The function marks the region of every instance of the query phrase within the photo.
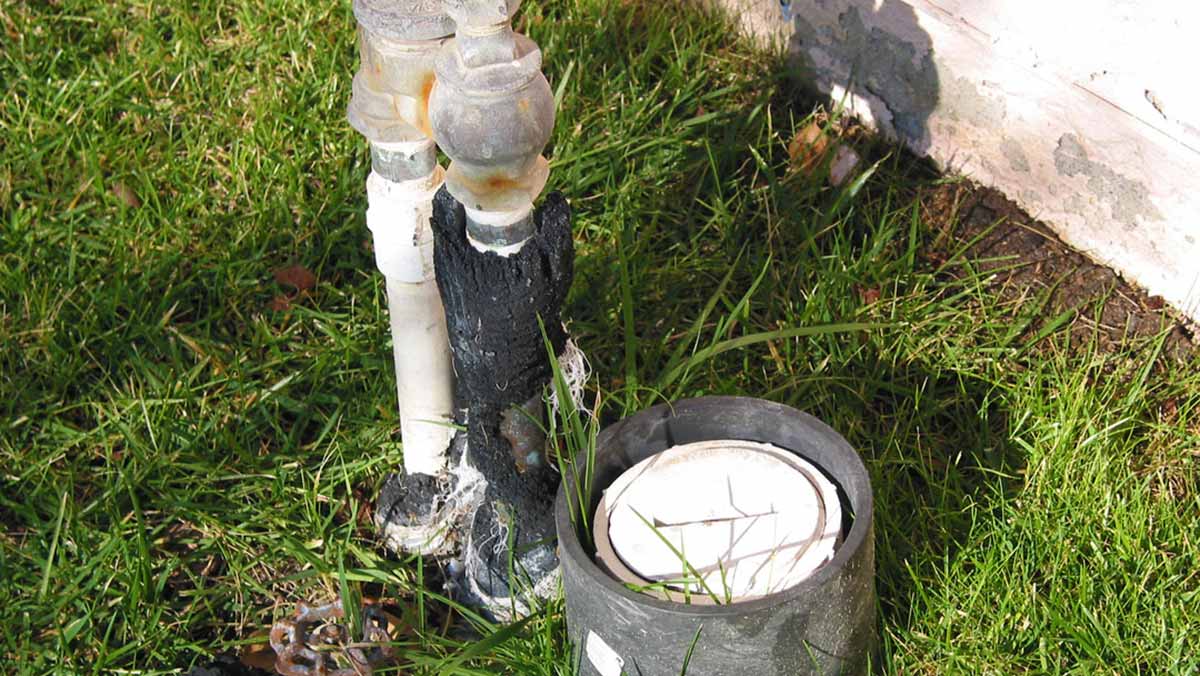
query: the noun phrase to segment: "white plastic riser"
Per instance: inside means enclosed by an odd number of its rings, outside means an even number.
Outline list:
[[[373,234],[376,262],[386,281],[404,451],[404,466],[407,473],[436,475],[445,471],[447,450],[452,437],[453,374],[445,316],[435,278],[432,256],[433,237],[429,222],[433,197],[442,182],[442,171],[438,167],[429,177],[403,182],[392,182],[372,172],[367,181],[368,202],[367,223]]]

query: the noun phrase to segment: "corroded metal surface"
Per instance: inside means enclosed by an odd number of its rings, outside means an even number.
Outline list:
[[[377,34],[392,40],[426,40],[445,37],[454,33],[454,20],[445,12],[443,0],[353,0],[353,11],[359,24]]]
[[[378,607],[368,605],[363,607],[361,620],[362,636],[357,640],[351,640],[349,629],[344,622],[345,613],[341,600],[327,605],[316,606],[300,603],[294,617],[276,622],[270,631],[270,643],[276,654],[275,669],[284,676],[366,676],[373,673],[374,668],[390,665],[393,660],[389,619]]]
[[[431,126],[428,117],[428,100],[434,85],[434,60],[440,48],[454,31],[454,20],[444,12],[439,0],[354,0],[354,10],[359,26],[360,67],[352,82],[352,99],[347,112],[351,125],[374,144],[401,144],[421,141],[431,137]],[[424,152],[429,156],[419,164],[432,164],[437,157],[430,147]]]
[[[542,422],[544,406],[541,396],[537,395],[523,404],[508,409],[502,413],[499,429],[500,434],[510,445],[514,462],[519,472],[524,474],[529,468],[537,469],[547,465],[545,458],[547,440]]]
[[[525,36],[514,33],[509,21],[519,2],[514,1],[451,0],[445,9],[456,20],[457,34],[436,59],[436,82],[428,104],[433,134],[442,150],[451,158],[446,180],[447,189],[467,210],[467,230],[474,240],[489,245],[516,245],[531,235],[528,216],[548,177],[548,164],[541,154],[553,130],[555,116],[553,93],[541,70],[542,55],[536,44]],[[506,227],[521,234],[513,237],[502,232]]]
[[[361,65],[352,82],[352,98],[347,113],[351,125],[373,143],[386,143],[390,144],[420,141],[429,137],[431,132],[428,110],[429,95],[434,87],[434,58],[445,39],[440,38],[416,42],[403,42],[390,40],[363,27],[360,31],[360,51]]]

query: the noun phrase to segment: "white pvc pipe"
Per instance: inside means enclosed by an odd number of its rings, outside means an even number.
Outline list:
[[[372,171],[367,180],[368,197],[367,224],[373,234],[376,264],[386,279],[406,473],[437,475],[446,469],[448,447],[452,437],[453,374],[445,316],[435,279],[432,255],[433,237],[429,221],[432,211],[432,198],[443,182],[443,170],[439,166],[428,177],[393,183]]]

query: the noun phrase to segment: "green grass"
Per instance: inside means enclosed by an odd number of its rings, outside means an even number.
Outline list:
[[[444,630],[445,605],[418,562],[381,551],[364,516],[386,472],[401,461],[382,280],[374,269],[364,222],[366,146],[342,119],[356,58],[349,2],[11,0],[0,6],[0,619],[0,663],[18,673],[169,673],[247,640],[302,599],[327,600],[346,589],[399,602],[409,627],[398,650],[413,672],[571,673],[561,599],[550,602],[525,623],[468,643]],[[550,186],[569,195],[575,207],[579,270],[567,313],[611,416],[674,397],[721,393],[764,396],[811,411],[841,431],[863,454],[875,485],[879,614],[888,672],[1196,672],[1200,650],[1200,368],[1160,358],[1156,341],[1132,342],[1114,354],[1071,338],[1066,326],[1012,330],[1026,319],[1015,302],[1003,302],[916,207],[918,190],[936,179],[877,141],[864,150],[881,163],[859,190],[829,190],[818,177],[788,177],[786,144],[812,109],[774,59],[736,40],[724,22],[666,3],[579,1],[525,6],[519,27],[541,43],[559,107]],[[317,286],[276,311],[273,270],[296,262],[317,273]],[[831,324],[872,325],[833,333],[813,330]]]

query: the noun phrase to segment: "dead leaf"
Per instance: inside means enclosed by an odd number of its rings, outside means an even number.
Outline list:
[[[282,285],[294,287],[298,291],[305,291],[310,290],[315,287],[317,280],[316,276],[310,271],[302,265],[298,264],[276,269],[273,273],[275,281]]]
[[[270,303],[270,310],[277,312],[283,312],[289,310],[291,307],[291,297],[281,294],[275,296]]]
[[[276,654],[269,642],[269,632],[261,631],[251,636],[251,642],[243,646],[239,656],[239,661],[245,666],[266,671],[270,673],[275,673],[274,669]]]
[[[110,190],[114,196],[120,200],[130,208],[138,208],[141,204],[140,200],[133,190],[124,183],[120,181],[116,181],[111,185]]]
[[[1173,397],[1166,400],[1161,407],[1161,418],[1163,422],[1170,423],[1175,421],[1178,411],[1178,400]]]
[[[879,289],[874,287],[869,287],[860,289],[860,298],[864,304],[872,304],[876,302],[880,299],[881,293]]]
[[[811,173],[821,166],[830,145],[830,138],[818,122],[812,121],[797,132],[788,146],[791,170],[804,173]]]

